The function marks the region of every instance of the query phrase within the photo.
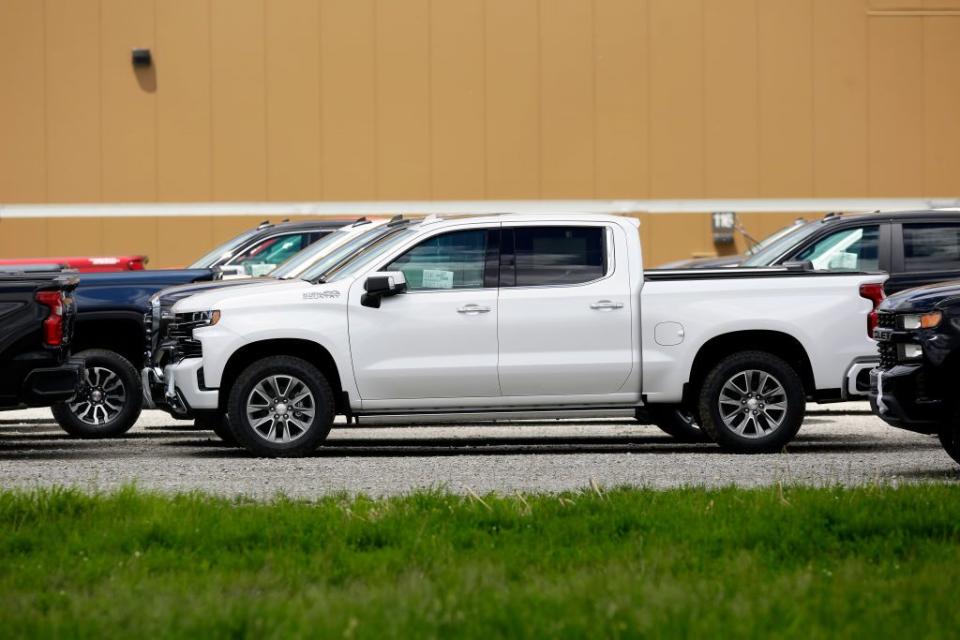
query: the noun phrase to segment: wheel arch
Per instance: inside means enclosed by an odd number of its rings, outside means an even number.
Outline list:
[[[693,360],[689,379],[685,386],[683,395],[685,403],[696,402],[698,392],[710,369],[725,357],[743,351],[763,351],[782,358],[796,370],[804,384],[804,391],[807,396],[813,396],[816,392],[816,384],[809,356],[800,341],[786,333],[773,330],[747,330],[727,333],[713,337],[701,346]]]
[[[75,353],[91,349],[101,349],[115,352],[126,358],[138,371],[144,364],[144,334],[142,316],[131,314],[101,316],[103,315],[87,316],[80,314],[77,319],[70,350]]]
[[[317,367],[325,375],[333,393],[337,412],[342,414],[350,409],[344,405],[343,388],[338,367],[330,351],[317,342],[298,338],[281,338],[279,339],[265,339],[246,344],[232,354],[225,365],[221,379],[218,403],[221,410],[226,408],[230,389],[243,370],[254,362],[266,357],[283,355],[300,358]]]

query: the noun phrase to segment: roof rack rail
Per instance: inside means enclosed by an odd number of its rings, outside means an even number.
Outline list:
[[[353,222],[350,226],[352,227],[356,227],[361,226],[365,224],[369,224],[370,221],[365,217],[367,216],[362,216]]]
[[[825,214],[822,219],[824,221],[830,220],[841,217],[841,212],[832,211]]]
[[[258,230],[261,229],[271,226],[269,219],[262,221],[257,227]]]

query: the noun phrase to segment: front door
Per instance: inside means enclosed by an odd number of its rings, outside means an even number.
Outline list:
[[[384,299],[378,310],[360,305],[363,282],[359,281],[351,288],[349,310],[350,343],[357,385],[365,407],[385,408],[396,407],[425,408],[424,402],[403,403],[407,400],[473,398],[481,405],[484,398],[496,398],[500,394],[497,373],[497,322],[498,318],[497,283],[499,229],[469,228],[440,233],[423,240],[378,270],[383,271],[403,271],[407,282],[408,292]]]
[[[610,394],[619,392],[633,369],[632,302],[625,243],[615,248],[615,236],[606,225],[557,225],[503,227],[503,258],[499,304],[499,377],[503,396],[562,396]]]

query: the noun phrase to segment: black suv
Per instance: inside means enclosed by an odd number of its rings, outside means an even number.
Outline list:
[[[812,270],[884,271],[890,275],[883,288],[888,295],[913,287],[960,278],[960,212],[947,210],[925,210],[919,211],[831,215],[799,227],[744,260],[739,266],[753,267],[782,265],[790,263]]]
[[[68,399],[75,394],[80,381],[82,366],[80,361],[67,359],[75,314],[75,306],[70,295],[79,280],[75,274],[32,271],[0,271],[0,409],[10,409],[25,406],[44,406]]]
[[[960,463],[960,399],[955,388],[960,374],[960,280],[922,287],[896,294],[884,301],[878,310],[877,326],[874,330],[874,337],[878,342],[881,364],[871,372],[870,402],[874,413],[893,426],[918,432],[939,435],[942,444],[954,460]]]

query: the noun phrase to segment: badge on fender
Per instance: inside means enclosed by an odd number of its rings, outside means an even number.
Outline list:
[[[325,290],[321,291],[304,292],[302,296],[304,300],[327,299],[335,299],[340,297],[340,292],[336,290]]]

